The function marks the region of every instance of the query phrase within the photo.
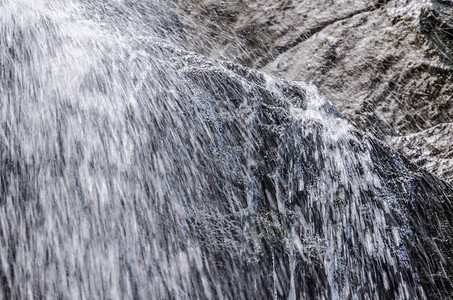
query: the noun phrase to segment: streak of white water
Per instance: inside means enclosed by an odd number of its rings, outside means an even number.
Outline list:
[[[319,298],[372,298],[425,296],[407,249],[412,235],[407,213],[397,197],[381,180],[382,174],[377,172],[372,143],[361,136],[308,85],[284,82],[230,63],[210,60],[188,50],[183,28],[171,3],[161,1],[102,1],[94,0],[50,1],[1,0],[0,39],[0,169],[1,173],[0,192],[0,296],[5,298],[110,299],[162,299]],[[391,158],[401,174],[409,172],[403,163]]]

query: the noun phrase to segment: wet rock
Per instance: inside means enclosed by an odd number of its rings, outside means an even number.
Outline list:
[[[423,6],[414,2],[406,4],[398,1],[391,1],[379,9],[362,13],[327,27],[306,41],[297,45],[281,55],[268,65],[265,70],[288,79],[310,81],[317,85],[320,89],[345,116],[354,122],[360,128],[393,145],[394,136],[427,132],[429,128],[450,122],[453,118],[452,96],[453,92],[453,74],[450,66],[444,64],[446,58],[439,57],[438,52],[449,47],[444,38],[435,35],[434,31],[427,40],[427,29],[420,28],[420,17],[426,23],[431,22],[421,13]],[[443,167],[433,168],[425,164],[421,159],[414,162],[444,179],[451,181],[453,177],[444,172],[453,167],[449,161],[443,160],[438,154],[430,153],[425,159],[442,161]],[[436,42],[427,41],[434,38],[445,46],[439,47],[433,46]],[[403,151],[408,147],[399,147],[402,153],[411,157],[409,152]],[[443,139],[452,140],[447,135]]]
[[[420,19],[420,24],[422,28],[422,31],[433,45],[441,59],[447,64],[453,65],[453,6],[451,1],[441,0],[433,0],[433,6],[423,10]]]
[[[273,266],[274,281],[262,281],[262,285],[275,285],[275,291],[264,291],[260,296],[286,298],[293,294],[305,299],[332,298],[335,294],[345,297],[355,295],[366,298],[371,291],[381,298],[418,298],[429,297],[440,299],[447,297],[452,291],[453,262],[450,253],[453,246],[451,240],[453,216],[450,202],[453,196],[451,187],[427,173],[422,172],[399,154],[381,142],[357,132],[329,141],[325,131],[329,125],[320,120],[303,120],[300,124],[303,134],[293,127],[294,122],[290,107],[291,99],[285,91],[291,88],[284,82],[275,82],[280,88],[276,90],[264,89],[271,84],[262,73],[228,63],[219,65],[200,64],[185,71],[185,74],[221,103],[229,102],[236,107],[239,118],[245,118],[246,106],[237,104],[237,93],[241,94],[256,111],[260,121],[252,131],[255,142],[248,153],[256,164],[254,171],[257,202],[255,213],[251,213],[251,225],[262,238],[259,244],[261,254],[256,264],[248,265],[257,270]],[[325,119],[337,118],[341,121],[341,115],[325,102],[320,108]],[[367,164],[362,164],[365,152],[369,154],[373,173],[377,175],[382,185],[373,186]],[[311,94],[299,87],[306,100],[303,110],[313,110]],[[392,254],[384,259],[378,249],[389,249]],[[222,263],[232,264],[218,248]],[[234,141],[237,147],[244,147],[242,138]],[[335,257],[334,267],[329,265],[327,257]],[[202,84],[208,78],[215,81],[216,85]],[[373,235],[373,241],[364,239],[363,233]],[[334,153],[340,149],[343,156],[335,159]],[[426,253],[434,253],[438,259],[429,258]],[[292,273],[287,269],[292,263],[295,267]],[[292,289],[288,289],[292,282],[297,282]],[[343,245],[332,248],[332,243]],[[348,174],[341,174],[345,169],[349,170]],[[266,107],[263,102],[274,107]]]
[[[437,173],[442,174],[447,178],[453,178],[453,170],[451,167],[453,164],[453,148],[451,144],[451,137],[453,137],[453,123],[444,123],[423,131],[398,137],[392,137],[391,140],[392,145],[403,153],[412,161],[418,165],[422,165],[429,171],[435,174]]]
[[[402,156],[378,140],[358,131],[310,85],[282,80],[237,64],[220,61],[185,50],[192,37],[181,38],[181,25],[164,1],[82,0],[69,7],[66,1],[40,1],[31,7],[27,1],[2,0],[0,26],[0,45],[15,50],[3,52],[1,77],[0,181],[0,298],[21,298],[170,299],[324,299],[375,298],[388,299],[445,298],[452,294],[452,187],[416,168]],[[230,20],[220,1],[214,11]],[[293,2],[274,3],[279,9]]]
[[[452,121],[453,117],[453,74],[451,64],[451,2],[437,0],[432,3],[419,1],[325,1],[321,3],[310,1],[222,1],[223,7],[234,14],[234,18],[220,18],[196,5],[201,2],[214,4],[206,0],[185,3],[195,3],[191,8],[191,14],[196,16],[199,24],[212,24],[218,21],[221,25],[212,37],[211,49],[206,55],[233,60],[249,66],[260,66],[267,72],[286,79],[314,83],[319,89],[338,109],[343,115],[352,121],[362,130],[393,145],[394,137],[426,132],[430,128]],[[424,160],[413,161],[447,181],[453,180],[445,171],[453,167],[443,160],[443,168],[432,168],[424,164]],[[397,146],[404,155],[411,156],[401,145]],[[435,156],[426,159],[441,159],[438,155],[430,154]],[[190,21],[186,28],[190,30]]]

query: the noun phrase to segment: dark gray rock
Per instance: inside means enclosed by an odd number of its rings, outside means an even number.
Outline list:
[[[453,6],[451,1],[445,0],[433,0],[433,6],[429,8],[424,9],[421,15],[420,24],[422,28],[422,32],[426,35],[427,39],[431,41],[438,54],[446,64],[453,65]]]

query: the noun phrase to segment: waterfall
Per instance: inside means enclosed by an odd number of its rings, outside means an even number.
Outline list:
[[[409,164],[403,157],[373,138],[357,131],[312,86],[299,82],[287,82],[227,61],[215,60],[193,52],[174,3],[165,1],[73,0],[0,0],[0,298],[12,299],[387,299],[442,298],[452,292],[452,188]]]

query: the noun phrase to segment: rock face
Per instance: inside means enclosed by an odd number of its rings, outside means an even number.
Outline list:
[[[453,158],[447,153],[453,146],[450,128],[453,117],[453,74],[451,64],[452,34],[451,1],[435,1],[433,5],[425,1],[323,1],[319,3],[312,1],[193,1],[190,15],[210,29],[202,34],[212,33],[213,42],[209,55],[236,60],[246,65],[262,67],[267,72],[289,80],[312,82],[339,110],[346,117],[355,123],[360,129],[385,141],[403,153],[413,162],[447,181],[452,181]],[[436,133],[436,137],[430,139],[426,134]],[[214,29],[211,24],[219,24]],[[426,150],[435,147],[436,151]],[[190,22],[185,26],[190,29]]]
[[[444,299],[453,293],[453,259],[453,191],[446,183],[419,169],[382,142],[358,131],[310,85],[275,78],[263,72],[186,51],[185,47],[195,47],[196,38],[186,31],[168,1],[73,0],[42,0],[30,5],[29,1],[1,0],[0,31],[0,95],[0,299],[267,299]],[[291,38],[287,27],[281,28],[282,44]],[[348,21],[349,16],[337,6],[338,18]],[[275,50],[257,50],[252,59]],[[268,8],[278,14],[283,3]],[[311,16],[323,21],[321,10]],[[236,3],[256,10],[255,4]],[[214,42],[206,52],[216,50]],[[232,19],[227,12],[221,18]]]
[[[436,171],[436,173],[441,174],[446,178],[453,179],[453,169],[451,165],[453,157],[453,149],[451,139],[453,136],[453,123],[444,123],[420,132],[418,132],[401,136],[392,137],[390,141],[397,149],[403,149],[403,152],[414,162],[418,165],[423,165],[426,169]]]
[[[249,1],[243,1],[229,0],[225,1],[205,0],[192,0],[183,2],[181,6],[184,12],[183,16],[186,28],[191,34],[204,40],[205,36],[211,36],[210,47],[206,48],[204,43],[199,47],[194,43],[197,50],[209,55],[236,61],[249,66],[263,66],[281,53],[303,41],[326,26],[340,20],[345,19],[357,13],[375,9],[375,5],[369,1],[358,0],[342,1],[324,1],[320,3],[308,0],[290,1],[271,1],[267,0]],[[204,25],[204,30],[200,30],[200,25]]]
[[[421,21],[422,31],[432,43],[442,60],[449,65],[453,64],[453,5],[451,1],[443,0],[433,0],[433,7],[430,9],[426,9],[422,12]]]

